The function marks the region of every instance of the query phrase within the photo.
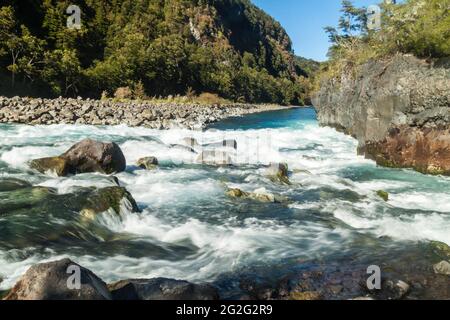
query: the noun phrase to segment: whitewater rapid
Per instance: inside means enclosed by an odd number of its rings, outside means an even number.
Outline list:
[[[129,245],[130,251],[109,249],[109,243],[104,243],[97,249],[80,250],[80,242],[64,249],[48,247],[7,248],[8,238],[0,238],[0,288],[8,288],[34,263],[67,257],[92,270],[106,281],[133,278],[167,277],[197,281],[210,281],[225,273],[237,271],[242,267],[281,261],[285,259],[312,259],[351,250],[362,237],[390,237],[395,242],[436,240],[450,244],[450,178],[426,176],[412,171],[380,168],[373,162],[357,155],[357,141],[330,128],[319,128],[311,111],[292,109],[286,119],[267,121],[267,115],[255,124],[235,128],[217,127],[204,132],[175,129],[164,131],[123,126],[103,127],[68,125],[35,126],[15,125],[0,125],[0,178],[17,178],[39,186],[54,188],[58,194],[73,194],[83,187],[105,187],[114,185],[110,178],[97,174],[87,174],[64,178],[41,175],[28,169],[27,162],[31,159],[58,155],[83,138],[117,142],[125,154],[128,166],[126,171],[116,175],[122,185],[132,194],[141,209],[141,213],[122,212],[123,221],[106,214],[99,222]],[[235,167],[213,167],[196,164],[196,155],[183,148],[170,148],[186,137],[192,137],[205,144],[231,139],[237,140],[237,150],[224,148],[232,157]],[[239,188],[250,193],[263,188],[266,192],[283,196],[290,200],[287,204],[265,204],[228,198],[225,194],[227,188]],[[274,162],[287,162],[292,173],[290,186],[275,184],[264,175],[264,166]],[[135,161],[144,156],[157,156],[161,167],[155,171],[145,171],[134,166]],[[377,189],[389,192],[390,200],[386,203],[376,193]],[[60,220],[49,217],[49,224],[70,224],[71,220]],[[9,225],[11,217],[0,214],[0,225]],[[29,217],[31,226],[34,218]]]

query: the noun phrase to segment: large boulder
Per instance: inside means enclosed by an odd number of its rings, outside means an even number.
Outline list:
[[[85,139],[71,147],[68,151],[59,156],[55,157],[41,158],[30,161],[29,166],[34,169],[42,173],[52,173],[58,176],[66,176],[70,174],[75,174],[97,172],[108,174],[125,171],[126,165],[126,159],[120,147],[114,142],[105,143],[89,139]]]
[[[120,281],[116,283],[108,285],[114,300],[218,300],[219,296],[217,290],[210,285],[204,284],[194,284],[184,281],[162,278],[154,278],[156,279],[126,280]]]
[[[124,171],[126,167],[126,159],[120,147],[114,142],[105,143],[89,139],[85,139],[71,147],[71,148],[61,156],[69,161],[68,162],[74,173],[78,173],[99,172],[107,174]]]
[[[63,260],[47,263],[38,264],[31,267],[20,279],[4,299],[6,300],[111,300],[111,295],[105,283],[93,273],[89,270],[80,266],[69,259],[63,259]],[[79,288],[73,288],[72,278],[78,273],[72,270],[79,270],[80,280],[80,284]]]

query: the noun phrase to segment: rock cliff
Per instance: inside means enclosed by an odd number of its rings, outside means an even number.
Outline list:
[[[423,173],[450,175],[450,60],[446,59],[430,62],[408,55],[398,55],[381,60],[369,62],[356,68],[349,68],[341,74],[340,78],[323,81],[320,89],[313,99],[313,103],[317,110],[320,125],[331,126],[355,137],[359,142],[359,152],[367,157],[375,160],[377,164],[390,167],[411,168]]]

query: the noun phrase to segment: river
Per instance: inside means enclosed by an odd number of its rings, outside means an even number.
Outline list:
[[[426,245],[432,240],[450,244],[450,177],[423,175],[412,170],[380,168],[374,162],[357,155],[357,141],[331,128],[318,127],[314,108],[294,108],[228,119],[213,125],[206,132],[175,129],[166,131],[122,126],[98,126],[54,125],[48,126],[0,125],[0,188],[3,179],[16,178],[53,191],[52,200],[41,199],[37,193],[0,192],[0,285],[0,289],[8,289],[32,264],[67,257],[92,270],[107,282],[130,278],[166,277],[196,281],[215,282],[225,296],[232,297],[243,287],[234,281],[250,275],[260,278],[274,279],[299,268],[313,268],[317,263],[346,265],[349,270],[372,264],[383,266],[394,264],[399,275],[408,268],[411,262],[431,266],[433,259],[427,256]],[[98,174],[86,174],[63,178],[40,174],[29,169],[26,163],[31,159],[61,154],[75,143],[87,137],[102,141],[115,141],[120,145],[127,159],[127,171],[115,175],[136,200],[142,212],[133,214],[122,207],[122,220],[106,213],[90,225],[81,224],[79,214],[65,200],[89,187],[98,188],[115,185],[109,177]],[[237,140],[237,150],[228,150],[235,165],[228,167],[218,167],[195,164],[196,156],[183,148],[168,148],[186,137],[193,137],[205,144],[230,139]],[[253,200],[229,198],[226,194],[227,188],[238,188],[245,191],[273,194],[287,199],[281,203],[264,203]],[[265,166],[273,162],[286,162],[292,172],[290,177],[291,185],[277,183],[265,177]],[[160,163],[159,170],[145,171],[133,165],[139,157],[156,156]],[[389,193],[389,201],[385,201],[376,194],[379,189]]]

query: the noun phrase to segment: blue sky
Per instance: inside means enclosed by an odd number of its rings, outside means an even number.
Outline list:
[[[293,42],[293,47],[297,55],[321,61],[325,61],[329,45],[328,38],[322,27],[330,25],[336,27],[340,14],[341,0],[252,0],[255,4],[280,22],[287,31]],[[366,6],[379,3],[379,0],[356,0],[352,2],[357,6]]]

